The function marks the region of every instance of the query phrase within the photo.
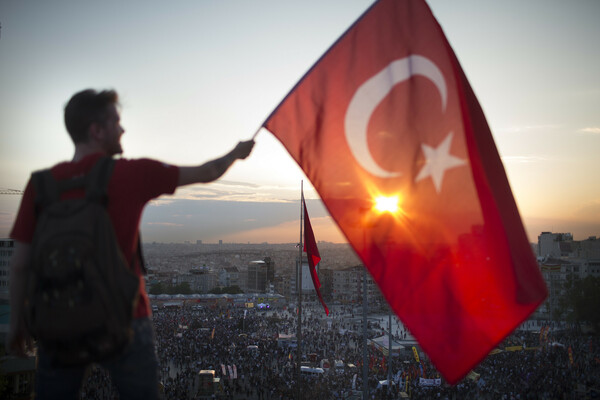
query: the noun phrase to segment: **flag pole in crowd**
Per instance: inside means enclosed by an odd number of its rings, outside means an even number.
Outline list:
[[[303,191],[303,179],[301,183],[300,235],[297,282],[298,284],[298,317],[297,340],[298,358],[297,362],[298,374],[298,398],[300,398],[301,357],[301,335],[302,309],[301,305],[302,301],[302,280],[303,266],[302,253],[306,251],[310,275],[316,293],[324,309],[326,315],[329,315],[329,309],[324,301],[320,291],[321,284],[317,272],[316,268],[321,259],[307,209]]]
[[[302,354],[301,347],[302,332],[301,328],[302,322],[302,263],[303,241],[303,214],[304,210],[303,203],[303,181],[301,181],[301,193],[300,222],[299,253],[297,267],[297,291],[298,295],[297,324],[297,358],[296,362],[297,372],[297,400],[301,400],[301,358]]]
[[[363,383],[363,400],[367,400],[369,398],[368,375],[368,364],[367,335],[368,337],[367,326],[368,303],[367,286],[367,275],[368,275],[366,267],[363,270],[363,324],[362,347],[362,355]]]

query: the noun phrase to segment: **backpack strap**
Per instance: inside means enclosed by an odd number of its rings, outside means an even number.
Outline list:
[[[108,203],[108,186],[115,164],[115,160],[110,157],[104,157],[100,158],[86,177],[86,196],[88,200],[98,202],[106,207]],[[141,247],[141,239],[140,232],[138,232],[137,248],[130,265],[134,266],[136,256],[139,261],[140,267],[143,274],[147,275],[147,270]]]
[[[40,213],[43,208],[59,200],[60,196],[60,191],[58,183],[52,174],[50,169],[46,169],[32,173],[31,180],[36,194],[34,203],[36,215]]]
[[[86,176],[85,179],[86,197],[89,201],[93,201],[101,204],[105,206],[108,204],[108,185],[114,168],[115,160],[110,157],[101,157],[96,163],[91,170]]]
[[[35,209],[38,214],[44,208],[51,204],[60,200],[60,195],[65,192],[75,189],[82,188],[86,188],[86,199],[106,205],[108,201],[108,185],[114,166],[115,160],[109,157],[102,157],[93,167],[89,173],[83,176],[57,181],[52,174],[50,169],[41,170],[33,173],[31,179],[36,194],[35,201]]]

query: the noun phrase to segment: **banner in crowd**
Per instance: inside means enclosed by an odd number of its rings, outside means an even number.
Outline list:
[[[511,346],[505,347],[505,349],[503,350],[510,352],[519,351],[523,350],[523,346],[519,346],[521,345],[517,346]]]
[[[440,378],[434,379],[419,378],[419,385],[422,386],[440,386],[441,384],[441,380]]]
[[[420,363],[419,355],[417,350],[415,346],[412,347],[412,348],[415,360],[418,363]]]
[[[571,346],[568,347],[569,364],[571,366],[573,366],[574,362],[573,357],[573,351]]]

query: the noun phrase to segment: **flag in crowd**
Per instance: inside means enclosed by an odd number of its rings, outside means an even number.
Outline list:
[[[499,156],[482,110],[457,59],[437,21],[424,0],[380,0],[373,4],[316,63],[284,99],[262,125],[276,136],[302,169],[317,191],[327,209],[378,285],[390,306],[414,336],[447,381],[454,384],[465,375],[539,306],[547,296],[547,290],[533,255]],[[376,199],[383,199],[396,206],[377,210]]]
[[[574,363],[573,356],[573,351],[571,346],[569,346],[568,349],[569,364],[571,367]]]

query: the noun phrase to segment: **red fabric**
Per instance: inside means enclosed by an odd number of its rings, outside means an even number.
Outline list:
[[[329,311],[322,297],[320,290],[321,285],[316,270],[316,265],[320,262],[321,258],[317,246],[305,203],[303,196],[302,201],[304,209],[304,246],[303,250],[307,253],[309,268],[314,287],[320,301],[327,315],[329,315]]]
[[[447,381],[455,383],[464,376],[544,301],[547,290],[529,244],[501,162],[482,111],[456,58],[441,29],[424,1],[379,0],[335,44],[294,88],[264,124],[283,144],[311,181],[332,216],[379,286],[388,303],[418,341]],[[401,210],[398,214],[378,213],[373,210],[373,199],[380,195],[399,197]]]
[[[138,229],[143,209],[148,201],[161,195],[173,193],[176,188],[179,171],[177,167],[171,166],[155,161],[147,159],[130,160],[126,159],[120,159],[116,161],[108,190],[109,200],[107,209],[113,223],[118,242],[126,260],[133,260],[137,250]],[[31,243],[35,229],[36,221],[34,207],[35,195],[31,182],[28,182],[10,237],[23,243]],[[101,153],[88,156],[77,162],[64,162],[53,167],[52,172],[55,178],[60,180],[89,172],[101,155]],[[134,313],[135,319],[151,315],[150,303],[146,293],[144,278],[140,267],[137,262],[134,268],[140,279],[140,300]],[[75,190],[63,194],[61,198],[74,198],[83,196],[83,190]]]

